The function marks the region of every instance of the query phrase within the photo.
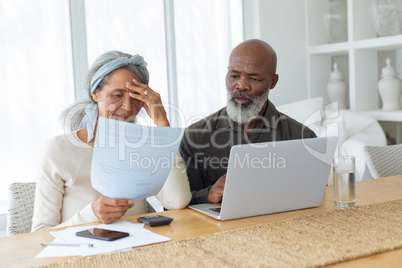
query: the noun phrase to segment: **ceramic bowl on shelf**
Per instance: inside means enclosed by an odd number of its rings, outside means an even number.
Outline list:
[[[345,6],[342,2],[338,1],[330,1],[324,8],[322,13],[323,15],[323,23],[325,32],[325,36],[328,43],[342,42],[347,40],[347,10]]]
[[[402,0],[371,0],[371,18],[375,29],[379,37],[388,36],[402,34]]]

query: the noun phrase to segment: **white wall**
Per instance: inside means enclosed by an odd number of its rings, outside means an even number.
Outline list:
[[[307,81],[307,48],[305,18],[305,8],[304,1],[298,0],[244,0],[245,39],[259,38],[267,42],[274,48],[277,53],[278,59],[278,65],[277,72],[279,75],[279,81],[276,87],[270,94],[270,99],[277,105],[308,98]]]

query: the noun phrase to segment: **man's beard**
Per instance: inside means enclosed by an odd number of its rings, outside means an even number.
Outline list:
[[[261,110],[268,99],[269,89],[261,95],[257,97],[253,97],[248,94],[244,92],[238,92],[231,95],[228,89],[227,111],[228,116],[234,121],[240,124],[244,124],[251,121],[258,116]],[[239,96],[247,98],[251,101],[246,104],[240,104],[235,102],[234,98]]]

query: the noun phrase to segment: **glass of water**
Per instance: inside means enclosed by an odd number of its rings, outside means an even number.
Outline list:
[[[335,207],[341,209],[350,208],[355,206],[356,197],[355,190],[355,158],[352,156],[338,156],[334,158],[333,165],[333,177],[334,197]]]

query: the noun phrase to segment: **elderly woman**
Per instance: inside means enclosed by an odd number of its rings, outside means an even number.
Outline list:
[[[107,198],[91,187],[91,162],[96,130],[97,120],[99,116],[122,121],[133,122],[142,107],[158,127],[169,127],[169,123],[159,94],[148,86],[149,76],[145,62],[141,56],[137,55],[133,56],[117,51],[111,51],[101,55],[94,63],[87,74],[86,85],[91,101],[77,103],[64,112],[65,120],[71,123],[69,127],[74,131],[53,138],[47,143],[42,164],[37,182],[32,231],[36,231],[93,222],[113,223],[122,217],[146,213],[146,203],[144,199],[134,202],[130,199]],[[191,198],[187,177],[182,162],[176,161],[164,186],[157,196],[163,206],[169,209],[178,209],[187,206]]]

